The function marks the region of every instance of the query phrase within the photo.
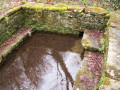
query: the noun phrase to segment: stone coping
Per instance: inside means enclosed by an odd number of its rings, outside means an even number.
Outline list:
[[[0,15],[0,20],[4,18],[4,16],[8,16],[12,14],[21,9],[34,9],[38,12],[42,12],[43,10],[58,11],[62,13],[71,11],[72,10],[75,12],[79,12],[80,13],[84,11],[86,13],[94,14],[105,15],[107,17],[109,13],[104,9],[100,7],[96,7],[92,6],[84,7],[79,6],[75,5],[77,6],[72,5],[60,4],[52,5],[40,3],[30,2],[28,3],[17,7],[13,7],[15,8],[9,10],[2,15]]]

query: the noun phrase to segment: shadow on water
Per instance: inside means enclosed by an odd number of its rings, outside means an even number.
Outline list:
[[[39,32],[35,32],[32,36],[24,40],[24,42],[15,49],[12,54],[9,55],[6,59],[7,62],[4,63],[0,69],[0,90],[72,90],[72,88],[75,78],[77,72],[80,68],[81,60],[82,57],[83,59],[84,50],[81,46],[81,40],[78,35],[64,35],[53,33],[43,32],[37,33]]]

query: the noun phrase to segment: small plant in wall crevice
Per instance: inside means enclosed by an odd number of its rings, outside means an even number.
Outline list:
[[[101,39],[100,41],[101,45],[101,48],[98,48],[100,52],[103,52],[105,47],[105,39]]]

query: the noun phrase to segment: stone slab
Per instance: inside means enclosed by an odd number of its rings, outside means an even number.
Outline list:
[[[104,9],[99,7],[89,6],[85,8],[85,12],[88,13],[100,14],[103,15],[101,14],[105,15],[103,14],[109,14],[107,13],[109,12]]]
[[[114,15],[111,15],[110,21],[109,36],[108,34],[109,39],[108,54],[107,60],[106,73],[107,73],[109,77],[111,77],[115,79],[120,79],[120,22],[116,22],[112,19],[114,18],[112,17],[117,18],[117,21],[120,21],[120,12],[114,12]]]
[[[85,30],[84,33],[83,37],[81,42],[83,47],[88,50],[93,50],[91,51],[99,50],[100,47],[101,49],[100,39],[102,39],[103,34],[104,36],[104,31],[94,30]]]

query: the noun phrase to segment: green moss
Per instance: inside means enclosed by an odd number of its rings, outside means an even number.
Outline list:
[[[110,14],[106,14],[105,17],[110,17]]]
[[[81,14],[82,15],[84,15],[83,11]]]
[[[67,11],[67,7],[59,7],[51,6],[47,6],[43,8],[46,10],[54,11],[58,11],[62,13],[66,11]]]
[[[106,25],[109,26],[110,24],[109,20]]]
[[[98,90],[99,88],[100,87],[96,86],[95,85],[94,90]]]
[[[15,12],[21,9],[21,7],[16,7],[14,8],[9,10],[8,13],[10,14]]]
[[[40,24],[36,25],[38,24],[34,25],[37,30],[41,31],[42,30],[54,32],[65,34],[78,34],[79,32],[69,29],[71,28],[66,28],[61,26],[61,27],[54,25],[46,25],[48,24],[41,25],[43,24],[39,25]]]
[[[44,5],[36,4],[37,5],[33,5],[30,9],[35,9],[36,12],[42,12],[42,10],[44,7]]]
[[[84,7],[76,6],[68,6],[68,10],[74,10],[81,11],[81,13],[84,9]]]

